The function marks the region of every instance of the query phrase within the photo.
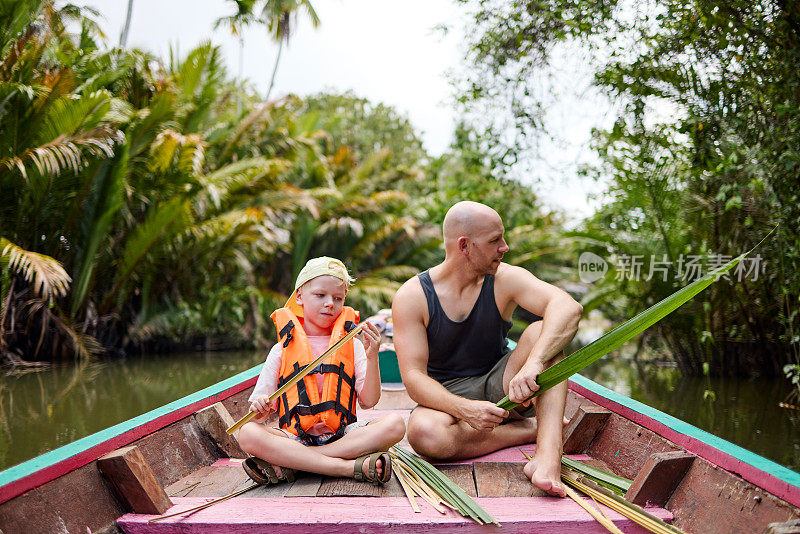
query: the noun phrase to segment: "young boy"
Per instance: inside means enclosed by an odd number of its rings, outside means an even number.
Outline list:
[[[267,398],[299,370],[322,354],[325,350],[358,324],[359,313],[343,304],[352,279],[341,261],[327,257],[310,259],[299,274],[294,291],[285,306],[272,314],[278,333],[278,342],[269,353],[250,399],[250,409],[257,415],[240,429],[238,437],[241,448],[255,457],[246,459],[243,466],[254,481],[274,483],[281,480],[293,480],[294,469],[332,476],[348,476],[378,484],[387,482],[392,472],[388,454],[373,451],[384,451],[401,440],[405,433],[405,423],[399,415],[391,414],[363,424],[355,421],[355,398],[363,409],[372,408],[380,398],[380,377],[378,355],[380,335],[374,325],[368,324],[357,337],[350,341],[272,403]],[[276,408],[279,412],[279,429],[262,424]]]

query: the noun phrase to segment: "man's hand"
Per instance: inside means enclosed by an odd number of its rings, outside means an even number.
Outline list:
[[[270,404],[268,396],[261,396],[251,401],[250,411],[255,412],[256,416],[252,419],[256,422],[262,422],[266,421],[272,412],[277,406],[277,399]]]
[[[510,381],[508,394],[509,400],[516,403],[520,403],[526,407],[530,405],[533,400],[531,397],[539,388],[536,378],[544,369],[544,364],[536,360],[529,360]]]
[[[463,420],[477,430],[490,431],[500,424],[509,415],[508,411],[498,407],[493,403],[485,401],[469,400],[464,404],[459,411],[459,419]]]

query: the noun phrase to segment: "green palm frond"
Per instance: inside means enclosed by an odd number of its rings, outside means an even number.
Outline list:
[[[278,184],[259,194],[253,202],[254,205],[258,205],[263,212],[268,216],[273,218],[281,213],[296,212],[304,212],[313,217],[320,217],[317,200],[305,190],[288,184]]]
[[[11,47],[15,46],[20,35],[27,31],[34,21],[39,20],[45,4],[39,0],[19,0],[12,2],[4,2],[0,3],[0,52],[4,57]]]
[[[374,193],[368,196],[345,197],[347,201],[337,207],[337,211],[344,213],[378,213],[385,212],[388,208],[396,203],[405,202],[408,198],[407,192],[396,190],[388,190]]]
[[[410,217],[399,217],[388,222],[376,230],[364,236],[356,245],[350,254],[355,257],[363,257],[370,253],[378,243],[387,239],[396,232],[402,232],[412,237],[415,233],[417,225],[416,221]]]
[[[161,92],[152,98],[149,107],[138,112],[127,132],[127,137],[131,144],[131,155],[135,156],[147,151],[164,125],[173,119],[176,111],[175,96],[172,92]]]
[[[0,262],[7,263],[9,268],[21,274],[25,280],[32,284],[36,293],[49,300],[58,297],[63,297],[68,293],[71,278],[61,264],[52,257],[42,254],[25,250],[4,238],[0,237]]]
[[[37,125],[35,140],[37,144],[43,144],[60,137],[68,137],[77,136],[82,132],[94,130],[104,123],[124,122],[129,118],[131,111],[130,106],[115,98],[107,90],[101,90],[81,95],[69,94],[50,101],[46,108],[46,113],[41,123]]]
[[[181,100],[185,104],[181,121],[181,131],[186,132],[199,132],[211,125],[212,113],[217,100],[225,85],[225,70],[220,48],[212,45],[209,41],[205,41],[190,52],[174,73],[174,78]]]
[[[0,120],[7,121],[14,121],[13,115],[7,117],[8,112],[13,112],[17,110],[19,105],[26,106],[31,106],[36,99],[46,95],[46,89],[38,85],[32,85],[16,82],[5,81],[0,83]]]
[[[275,101],[270,101],[260,104],[255,108],[242,120],[237,124],[236,128],[221,152],[217,163],[225,163],[229,161],[239,143],[247,132],[256,129],[256,124],[269,122],[272,110],[275,106]]]
[[[18,34],[15,40],[8,44],[3,41],[2,45],[3,56],[0,62],[0,80],[8,80],[12,78],[12,73],[20,58],[28,42],[35,38],[36,34],[40,32],[36,24],[31,23]],[[0,32],[0,38],[5,38],[4,32]],[[0,15],[0,19],[5,18]]]
[[[26,159],[32,161],[40,174],[53,176],[61,174],[66,168],[78,174],[83,166],[86,152],[95,156],[111,158],[114,153],[114,146],[124,139],[122,132],[109,126],[104,126],[70,137],[60,136],[45,144],[26,150],[23,154],[0,159],[0,165],[10,169],[16,167],[23,176],[27,178],[27,172],[25,166]]]
[[[558,384],[595,361],[624,344],[680,307],[709,286],[721,278],[754,250],[776,230],[772,229],[753,249],[734,258],[722,266],[698,279],[616,327],[591,343],[583,347],[541,373],[536,380],[540,387],[532,396],[537,396]],[[520,404],[512,402],[507,396],[496,404],[505,409],[512,409]]]
[[[213,47],[210,41],[206,40],[191,51],[183,62],[177,66],[176,79],[178,86],[185,97],[190,100],[195,96],[195,94],[201,86],[205,70],[208,66],[211,59],[210,57]]]
[[[337,217],[329,218],[318,227],[317,231],[319,234],[338,233],[347,232],[357,237],[362,237],[364,230],[364,225],[363,221],[352,217],[345,216],[343,217]]]
[[[383,148],[367,156],[365,159],[350,176],[350,180],[356,187],[363,186],[363,184],[372,182],[371,178],[375,175],[376,171],[391,157],[391,150],[387,148]]]
[[[205,211],[212,206],[219,209],[225,201],[238,191],[255,186],[259,182],[272,184],[279,175],[291,166],[290,162],[280,159],[271,159],[259,157],[242,160],[238,162],[229,164],[207,175],[199,177],[199,181],[203,189],[196,199],[200,211]]]
[[[176,305],[156,314],[144,321],[137,320],[129,327],[127,335],[133,341],[140,343],[161,335],[175,336],[179,332],[186,330],[186,325],[193,324],[199,324],[201,319],[199,310],[182,305]]]
[[[71,312],[74,316],[84,303],[89,291],[90,282],[97,266],[96,254],[103,240],[107,238],[115,218],[124,202],[124,190],[129,169],[129,143],[125,142],[115,158],[101,162],[88,188],[88,193],[85,199],[74,206],[73,216],[80,217],[81,238],[80,246],[76,247],[76,255],[74,271],[76,278],[72,299]]]
[[[247,208],[240,210],[232,210],[189,227],[185,232],[192,236],[193,240],[191,244],[192,252],[202,254],[209,251],[213,248],[217,250],[217,257],[223,254],[233,257],[238,265],[246,272],[252,271],[251,262],[252,258],[247,257],[246,251],[251,251],[254,245],[262,255],[274,253],[277,247],[286,242],[288,236],[270,221],[266,220],[263,212],[255,208]]]
[[[360,274],[347,296],[358,308],[369,312],[373,312],[388,306],[402,282],[415,275],[419,270],[411,266],[399,265],[391,265]]]
[[[200,134],[192,134],[184,135],[172,129],[165,129],[158,134],[151,146],[150,157],[147,164],[151,170],[162,173],[168,170],[177,158],[177,169],[186,175],[195,176],[200,174],[205,163],[205,151],[208,144]]]
[[[358,280],[362,281],[374,279],[375,280],[382,280],[398,282],[403,282],[419,273],[419,270],[415,267],[407,265],[388,265],[386,266],[380,267],[359,275]]]
[[[153,206],[142,224],[135,227],[125,242],[123,256],[118,268],[113,288],[104,298],[99,307],[101,313],[107,311],[117,299],[122,289],[139,265],[161,240],[167,236],[179,233],[191,222],[191,212],[188,199],[179,196]]]

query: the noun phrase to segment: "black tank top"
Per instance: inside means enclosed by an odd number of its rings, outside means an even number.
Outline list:
[[[489,371],[508,351],[506,336],[513,323],[503,319],[496,305],[494,294],[494,275],[485,276],[479,296],[473,308],[465,320],[456,322],[447,317],[436,294],[429,272],[425,271],[418,276],[427,301],[429,320],[426,328],[429,353],[427,368],[428,375],[440,382],[454,378],[483,375]]]

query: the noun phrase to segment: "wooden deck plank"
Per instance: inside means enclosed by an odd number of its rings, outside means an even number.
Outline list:
[[[416,407],[417,403],[410,399],[406,391],[384,391],[381,392],[381,397],[379,401],[372,409],[375,410],[398,410],[396,409],[410,410]]]
[[[185,497],[189,496],[190,492],[198,486],[204,484],[205,479],[214,471],[215,467],[213,466],[203,466],[186,476],[180,479],[166,487],[165,490],[168,496],[173,497]]]
[[[352,478],[340,477],[323,477],[322,482],[317,493],[317,497],[347,497],[351,496],[370,497],[379,497],[381,493],[381,489],[370,484],[356,481]]]
[[[191,497],[221,497],[243,488],[252,483],[252,482],[241,467],[221,467],[219,468],[214,468],[203,481],[190,491],[186,496]]]
[[[149,525],[146,521],[154,516],[127,514],[117,522],[126,534],[162,534],[191,532],[195,534],[228,533],[250,533],[258,531],[268,531],[274,534],[293,534],[321,529],[328,534],[342,534],[346,532],[384,532],[393,528],[401,532],[426,533],[451,533],[456,528],[460,534],[470,533],[483,534],[492,530],[466,519],[452,511],[442,514],[423,504],[420,513],[412,513],[405,498],[333,498],[254,499],[243,496],[218,504],[185,517],[179,516]],[[548,532],[554,534],[600,534],[607,531],[574,502],[568,499],[544,498],[476,498],[477,503],[503,525],[499,532],[512,533]],[[644,530],[614,511],[604,508],[611,520],[626,533],[644,533]],[[187,509],[205,503],[208,499],[176,498],[171,513]],[[672,519],[671,512],[658,508],[647,508],[649,512],[667,521]]]
[[[545,497],[547,493],[533,486],[523,473],[524,462],[517,463],[501,462],[481,462],[473,464],[478,497]]]
[[[340,478],[324,477],[317,493],[317,497],[400,497],[405,495],[396,477],[394,475],[384,486],[374,486],[370,483],[357,481],[355,479],[342,477]]]
[[[307,473],[299,475],[299,476],[286,493],[284,497],[313,497],[317,495],[322,481],[323,476]]]
[[[211,466],[204,466],[185,477],[165,488],[167,495],[181,497],[220,497],[247,486],[251,482],[242,469],[240,463],[230,464],[219,466],[215,464]]]
[[[259,499],[264,498],[282,498],[289,491],[291,484],[285,482],[281,482],[273,485],[263,485],[249,491],[242,496],[251,499],[255,498]]]
[[[437,468],[470,496],[474,498],[477,497],[477,492],[475,480],[473,473],[473,467],[470,465],[460,464],[462,465],[436,465]]]

